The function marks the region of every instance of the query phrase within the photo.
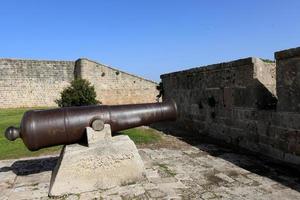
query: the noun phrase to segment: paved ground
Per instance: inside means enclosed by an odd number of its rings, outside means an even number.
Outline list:
[[[104,191],[97,191],[67,196],[60,199],[240,199],[300,199],[300,188],[299,173],[290,170],[289,168],[275,166],[267,160],[260,160],[253,157],[237,154],[228,149],[209,144],[190,145],[170,136],[165,136],[166,143],[165,148],[156,145],[145,147],[139,147],[139,151],[145,164],[146,170],[146,177],[144,181],[130,185],[114,188]],[[57,156],[47,156],[49,157],[28,158],[28,159],[0,161],[0,199],[47,199],[48,190],[51,171],[57,163]]]

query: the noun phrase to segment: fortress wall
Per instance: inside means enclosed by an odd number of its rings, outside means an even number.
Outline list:
[[[278,98],[278,110],[283,111],[296,112],[300,112],[300,48],[296,48],[282,51],[275,53],[275,57],[277,61],[277,80],[278,88],[277,86]]]
[[[8,59],[0,59],[0,108],[31,107],[53,107],[57,106],[55,100],[59,98],[61,92],[65,87],[69,86],[71,81],[76,77],[86,79],[92,83],[95,87],[98,99],[104,104],[127,104],[136,103],[155,102],[158,91],[156,88],[156,83],[109,67],[86,59],[80,59],[75,62],[67,61],[46,61],[30,60]]]
[[[79,59],[76,63],[75,72],[76,70],[76,76],[82,78],[89,80],[95,87],[97,94],[97,99],[104,104],[120,104],[139,103],[143,103],[156,102],[156,95],[158,94],[158,90],[156,88],[157,84],[155,82],[147,80],[137,76],[129,74],[93,61],[86,59]]]
[[[209,137],[221,142],[229,144],[234,147],[238,147],[269,156],[282,161],[292,164],[300,165],[300,114],[298,109],[300,101],[299,95],[300,87],[299,80],[300,58],[299,49],[294,49],[276,53],[277,66],[273,63],[266,63],[259,59],[255,58],[248,58],[230,62],[218,64],[177,72],[162,75],[161,78],[163,83],[164,93],[164,99],[173,98],[177,103],[179,114],[179,118],[177,122],[172,127],[183,128],[191,133]],[[279,101],[277,106],[277,97]]]
[[[59,97],[60,91],[69,84],[69,82],[73,80],[74,76],[74,62],[64,61],[46,61],[30,60],[8,59],[0,59],[0,108],[17,107],[25,107],[48,106],[56,106],[54,100]]]

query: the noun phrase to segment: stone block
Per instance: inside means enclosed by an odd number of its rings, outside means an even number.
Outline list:
[[[144,178],[144,166],[137,149],[132,140],[130,140],[128,136],[121,135],[121,136],[110,137],[110,126],[106,124],[104,130],[95,132],[91,129],[87,129],[89,147],[78,144],[67,145],[63,148],[57,165],[53,171],[50,185],[49,196],[60,196],[68,194],[76,194],[84,192],[102,189],[106,189],[122,185],[136,182]],[[101,136],[94,137],[97,133]]]
[[[300,48],[296,48],[274,53],[277,60],[277,84],[278,106],[278,111],[299,112],[300,110],[300,78],[299,80],[300,74]]]

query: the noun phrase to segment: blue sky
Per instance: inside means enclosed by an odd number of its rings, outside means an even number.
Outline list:
[[[284,49],[300,46],[300,0],[180,0],[97,0],[72,1],[68,0],[8,0],[0,2],[0,58],[9,58],[74,60],[80,57],[84,57],[157,81],[160,74],[189,68],[193,67],[252,56],[273,59],[273,52]]]

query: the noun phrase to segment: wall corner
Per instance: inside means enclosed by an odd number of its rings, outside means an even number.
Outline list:
[[[277,87],[278,105],[277,107],[278,111],[291,112],[300,112],[300,47],[275,52],[276,64],[277,64],[276,75]]]
[[[83,62],[84,58],[80,58],[75,61],[74,76],[75,79],[79,79],[82,78],[82,69],[84,64]]]

